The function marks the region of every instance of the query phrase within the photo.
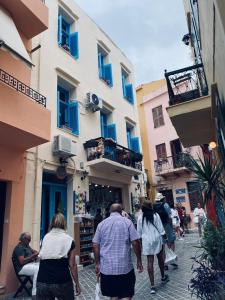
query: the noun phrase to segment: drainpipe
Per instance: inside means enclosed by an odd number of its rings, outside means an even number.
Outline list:
[[[35,147],[34,158],[35,169],[34,186],[34,203],[33,210],[34,208],[33,215],[33,229],[32,227],[33,235],[33,239],[36,244],[34,249],[38,249],[39,244],[37,242],[38,238],[39,240],[40,228],[39,229],[39,234],[38,231],[37,225],[38,223],[40,214],[38,214],[40,207],[38,199],[38,166],[39,146],[37,146]],[[40,78],[41,74],[40,73],[41,53],[41,48],[39,49],[38,58],[38,68],[37,87],[37,91],[40,92]],[[39,42],[39,46],[41,43],[41,35],[39,35]]]

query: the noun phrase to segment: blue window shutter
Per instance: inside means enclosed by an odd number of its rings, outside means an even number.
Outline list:
[[[59,95],[59,91],[57,91],[57,127],[61,127],[60,120],[60,106]]]
[[[110,64],[106,64],[108,65],[104,65],[104,78],[107,82],[107,84],[111,87],[113,86],[112,71],[112,65]]]
[[[126,87],[126,97],[131,104],[134,104],[133,88],[132,84],[127,84]]]
[[[110,138],[111,138],[115,141],[117,140],[116,131],[116,124],[110,124],[108,125],[107,126],[107,137]]]
[[[58,43],[61,47],[62,43],[62,17],[60,14],[58,17]]]
[[[104,78],[103,69],[104,65],[103,64],[103,57],[101,52],[98,52],[98,64],[99,74],[99,78]]]
[[[132,137],[131,140],[131,150],[132,150],[137,153],[141,153],[140,152],[139,137]]]
[[[104,120],[104,116],[101,112],[100,114],[100,118],[101,128],[101,136],[104,137],[105,137],[105,131],[104,133],[105,129],[104,131],[105,127]]]
[[[131,149],[131,133],[129,129],[127,129],[127,140],[128,148]]]
[[[123,97],[127,98],[126,97],[126,86],[125,88],[126,80],[124,75],[122,72],[122,83]]]
[[[69,104],[69,112],[70,118],[69,116],[70,124],[70,128],[72,129],[72,133],[78,135],[79,135],[79,124],[78,107],[78,102],[76,101],[74,101]]]
[[[78,59],[79,55],[78,39],[78,32],[73,32],[75,33],[71,33],[69,37],[69,42],[70,52],[72,56],[76,59]]]

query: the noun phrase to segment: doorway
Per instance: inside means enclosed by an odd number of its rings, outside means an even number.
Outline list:
[[[189,201],[191,210],[192,211],[196,208],[198,203],[201,203],[202,208],[203,206],[203,198],[201,190],[200,183],[197,181],[190,181],[185,184],[187,184],[187,188],[189,197]]]
[[[44,235],[48,232],[50,223],[52,218],[54,214],[59,212],[62,213],[67,219],[67,185],[65,182],[57,183],[56,184],[55,180],[50,182],[48,181],[44,181],[42,185],[42,198],[41,215],[41,219],[40,238],[43,239]]]
[[[167,189],[169,190],[162,190],[158,191],[163,194],[162,195],[166,198],[166,200],[170,207],[172,206],[170,205],[174,205],[174,200],[173,193],[172,189]]]
[[[170,143],[171,151],[173,163],[173,167],[176,168],[180,167],[181,158],[182,148],[181,144],[179,139],[177,139],[170,141]]]
[[[3,240],[4,224],[5,213],[6,199],[6,191],[7,183],[5,182],[0,181],[0,214],[0,266],[1,266],[2,248],[3,244]]]
[[[111,206],[112,203],[121,203],[122,205],[122,189],[120,188],[107,185],[103,185],[94,183],[89,184],[89,201],[88,205],[90,208],[90,212],[92,216],[95,216],[97,209],[100,208],[102,212],[102,213]]]

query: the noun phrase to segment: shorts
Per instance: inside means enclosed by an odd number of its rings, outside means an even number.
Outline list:
[[[105,275],[101,273],[101,277],[100,275],[101,281],[101,291],[103,296],[112,297],[125,298],[134,296],[134,290],[136,279],[134,269],[132,269],[129,273],[120,275]]]
[[[168,223],[164,224],[163,224],[165,232],[166,232],[168,242],[170,243],[174,243],[176,239],[176,235],[173,228],[172,224]]]
[[[45,283],[37,282],[37,291],[36,300],[55,300],[56,297],[59,300],[74,300],[74,292],[72,280],[71,282],[60,284],[49,284]]]

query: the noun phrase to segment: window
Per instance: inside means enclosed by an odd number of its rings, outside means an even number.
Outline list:
[[[165,143],[157,145],[156,144],[156,148],[157,160],[165,160],[167,158],[166,147]]]
[[[57,95],[58,95],[57,99],[58,105],[57,120],[57,124],[59,128],[63,128],[69,130],[74,134],[79,135],[79,130],[78,109],[78,102],[75,100],[71,100],[70,94],[70,90],[62,85],[58,85],[57,90]]]
[[[101,111],[100,114],[101,132],[101,136],[105,138],[111,138],[115,141],[117,140],[116,131],[116,124],[109,124],[109,117],[110,113],[106,113]]]
[[[61,11],[60,10],[60,14],[58,16],[58,42],[59,46],[66,50],[69,53],[76,59],[78,59],[79,55],[78,42],[78,32],[75,32],[75,27],[74,29],[75,24],[74,20],[73,20],[68,16],[67,16],[65,12]]]
[[[98,45],[98,62],[99,78],[105,81],[105,83],[111,87],[113,86],[112,71],[112,65],[108,63],[107,64],[108,58],[108,53],[104,50]]]
[[[127,141],[128,148],[134,151],[135,152],[140,153],[140,146],[139,139],[140,138],[133,136],[134,131],[134,127],[127,123],[126,125]]]
[[[164,125],[164,120],[163,116],[162,105],[157,107],[156,107],[152,109],[153,120],[154,124],[154,128],[157,128]]]
[[[126,100],[132,104],[134,104],[133,86],[133,85],[129,83],[129,75],[122,67],[122,69],[121,73],[122,71],[121,77],[122,75],[122,86],[123,96]]]

